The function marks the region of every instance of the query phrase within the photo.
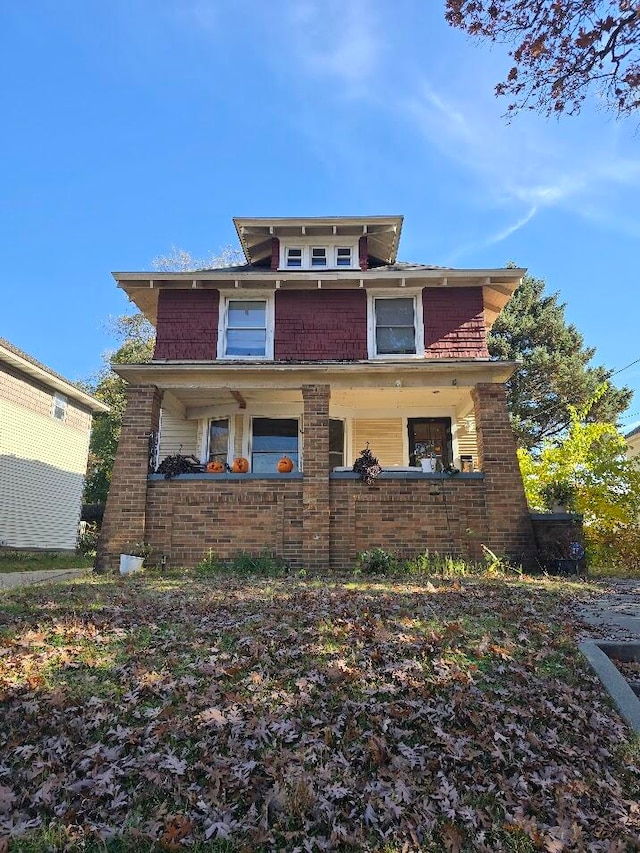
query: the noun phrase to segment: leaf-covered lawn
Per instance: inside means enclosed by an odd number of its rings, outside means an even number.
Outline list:
[[[100,577],[44,588],[18,590],[0,597],[0,851],[91,850],[309,851],[314,850],[445,851],[622,851],[639,849],[638,749],[625,740],[627,732],[576,651],[569,606],[571,586],[542,581],[436,580],[412,583],[336,580],[205,578],[186,572],[121,579]]]

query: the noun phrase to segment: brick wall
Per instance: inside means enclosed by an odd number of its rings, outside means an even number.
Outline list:
[[[463,358],[488,357],[486,338],[486,330],[483,311],[483,295],[481,287],[465,288],[424,288],[423,293],[423,305],[425,336],[425,356],[430,357],[458,357]]]
[[[328,568],[327,548],[330,536],[329,484],[329,415],[330,385],[302,385],[302,392],[304,404],[304,429],[303,442],[304,476],[302,511],[303,525],[303,541],[302,558],[304,566],[312,570]]]
[[[495,546],[488,546],[501,553],[521,553],[532,558],[536,551],[534,535],[517,458],[515,440],[508,413],[505,388],[502,384],[484,383],[476,386],[472,392],[474,403],[477,433],[479,465],[485,476],[485,482],[488,528]]]
[[[160,290],[158,296],[158,308],[156,342],[153,359],[203,360],[215,359],[217,355],[217,345],[219,302],[219,290]]]
[[[283,478],[264,480],[163,480],[151,480],[148,485],[146,536],[157,555],[166,555],[169,566],[193,566],[211,551],[219,558],[226,559],[241,551],[256,553],[266,550],[277,554],[295,566],[301,566],[302,538],[302,481]]]
[[[309,360],[338,359],[354,360],[367,358],[367,301],[364,289],[346,291],[330,290],[304,291],[277,291],[275,307],[275,332],[274,351],[275,359]]]
[[[145,541],[147,478],[149,470],[149,433],[158,429],[160,406],[160,395],[155,386],[131,386],[127,387],[127,400],[116,457],[112,473],[111,483],[105,509],[97,555],[96,566],[99,570],[115,567],[125,544]]]

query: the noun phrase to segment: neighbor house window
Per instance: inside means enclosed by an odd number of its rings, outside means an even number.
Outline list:
[[[336,250],[336,265],[339,267],[343,266],[350,267],[352,264],[352,249],[349,247],[338,247]]]
[[[269,418],[253,418],[252,423],[251,450],[251,472],[256,473],[275,473],[277,469],[277,462],[284,454],[294,461],[294,471],[299,469],[299,425],[297,419]]]
[[[297,268],[302,267],[303,251],[301,247],[287,247],[286,252],[286,267]]]
[[[322,247],[313,247],[311,250],[311,266],[314,267],[320,266],[325,267],[327,264],[327,255],[326,248]]]
[[[329,424],[329,466],[332,471],[335,467],[344,467],[344,441],[345,433],[343,420],[335,419],[330,419]]]
[[[64,395],[56,393],[53,398],[52,414],[53,418],[60,421],[64,421],[66,417],[67,405],[67,399]]]
[[[209,421],[208,446],[208,462],[219,461],[226,464],[228,458],[229,436],[229,423],[228,419],[218,419]]]
[[[374,355],[416,355],[416,299],[412,297],[373,298],[373,333]]]
[[[265,357],[267,353],[267,300],[239,300],[231,299],[227,303],[224,357]]]

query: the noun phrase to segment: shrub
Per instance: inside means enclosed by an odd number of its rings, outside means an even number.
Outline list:
[[[83,533],[79,534],[76,546],[76,553],[85,556],[89,556],[93,557],[96,553],[100,529],[96,523],[87,523]]]
[[[356,565],[356,569],[364,574],[390,574],[397,570],[398,566],[398,562],[396,557],[380,547],[377,547],[370,550],[361,552],[357,556]]]

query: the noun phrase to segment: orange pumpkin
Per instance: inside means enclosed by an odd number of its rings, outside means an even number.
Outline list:
[[[232,466],[232,473],[247,473],[249,470],[249,464],[247,459],[243,457],[239,457],[234,459]]]
[[[222,473],[225,471],[225,467],[224,463],[218,460],[215,460],[208,463],[205,470],[209,473]]]
[[[294,467],[293,461],[287,456],[283,456],[277,463],[277,471],[281,473],[288,473],[292,471]]]

